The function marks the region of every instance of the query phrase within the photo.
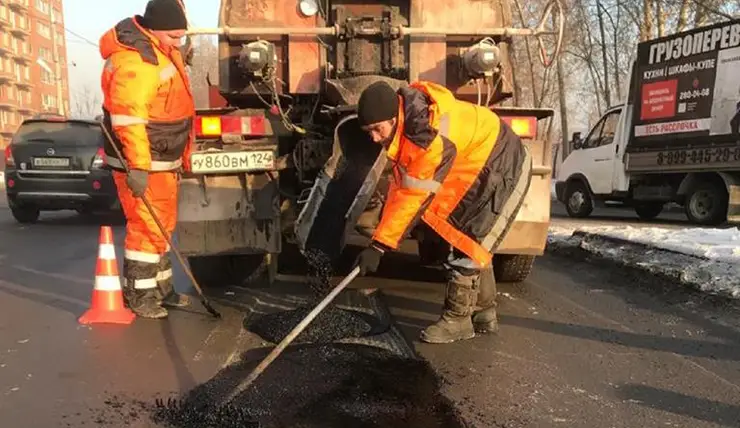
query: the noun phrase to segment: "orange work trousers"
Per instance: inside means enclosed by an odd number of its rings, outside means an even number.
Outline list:
[[[158,284],[170,282],[172,275],[172,267],[169,255],[170,249],[166,240],[142,199],[135,197],[126,183],[127,174],[114,170],[113,175],[124,214],[126,218],[126,231],[123,273],[127,287],[141,290],[156,289]],[[148,184],[145,195],[159,221],[164,227],[170,239],[176,227],[177,214],[178,174],[172,170],[166,172],[150,172],[148,179]]]

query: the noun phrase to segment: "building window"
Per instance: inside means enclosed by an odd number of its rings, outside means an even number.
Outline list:
[[[38,27],[36,27],[38,34],[48,39],[52,38],[51,37],[51,30],[49,26],[41,22],[37,21],[36,26]]]
[[[52,59],[50,50],[44,47],[39,47],[38,50],[38,55],[45,60],[49,61]]]
[[[41,80],[43,83],[50,84],[54,84],[54,79],[52,73],[42,68],[41,71]]]
[[[36,0],[35,4],[37,9],[41,12],[48,15],[50,10],[50,6],[48,1],[42,0]]]
[[[42,104],[44,108],[52,108],[56,107],[56,101],[57,103],[56,97],[47,94],[43,94],[45,95],[42,95]]]
[[[55,22],[56,23],[61,23],[62,21],[62,12],[59,10],[55,8],[56,9],[53,9],[52,15]]]

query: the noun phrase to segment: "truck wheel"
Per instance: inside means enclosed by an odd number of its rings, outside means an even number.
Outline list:
[[[641,220],[652,220],[656,218],[662,211],[664,207],[664,203],[640,203],[634,207],[636,213]]]
[[[250,254],[246,255],[228,255],[187,257],[192,272],[195,278],[203,288],[222,288],[228,286],[254,287],[257,281],[265,274],[269,266],[268,259],[264,254]]]
[[[707,182],[699,183],[687,196],[684,206],[687,217],[692,223],[715,226],[723,223],[726,219],[726,215],[728,203],[728,194],[723,182]]]
[[[589,216],[593,210],[593,201],[586,185],[580,181],[574,181],[568,184],[565,194],[565,205],[569,216],[577,218],[584,218]]]
[[[525,280],[531,272],[534,266],[535,256],[523,255],[513,255],[503,254],[494,256],[492,264],[496,281],[505,282],[521,282]]]

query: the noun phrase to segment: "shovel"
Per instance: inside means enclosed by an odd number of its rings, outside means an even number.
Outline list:
[[[235,388],[223,402],[225,404],[232,400],[251,385],[265,370],[295,339],[336,297],[336,296],[360,274],[360,266],[353,268],[350,274],[341,281],[312,311],[285,337],[249,375],[248,377]]]
[[[173,244],[164,227],[153,208],[146,197],[142,194],[141,199],[152,218],[153,218],[161,233],[180,263],[183,270],[188,277],[199,296],[203,306],[210,314],[216,318],[221,318],[221,314],[213,307],[205,296],[202,290],[185,260],[179,250]],[[105,125],[101,123],[100,126],[110,144],[116,153],[125,170],[126,174],[130,174],[130,170],[125,158],[111,136]]]

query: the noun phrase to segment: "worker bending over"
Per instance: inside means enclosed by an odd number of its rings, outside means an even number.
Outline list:
[[[360,253],[356,263],[362,275],[377,270],[382,254],[396,249],[420,220],[450,245],[450,253],[445,265],[448,278],[443,312],[439,320],[421,333],[421,340],[431,343],[447,343],[474,337],[476,332],[497,332],[496,287],[491,266],[492,255],[511,225],[528,189],[531,176],[531,157],[518,136],[488,108],[459,100],[445,87],[429,82],[418,82],[395,91],[386,82],[375,82],[362,92],[358,105],[358,122],[375,142],[383,145],[393,165],[393,177],[379,223],[373,234],[371,245]]]
[[[123,19],[100,38],[100,52],[105,62],[101,80],[104,97],[104,123],[125,159],[119,159],[107,140],[105,147],[107,165],[111,167],[127,223],[123,272],[125,283],[123,293],[127,304],[137,315],[146,318],[164,318],[169,314],[162,305],[185,306],[189,304],[188,297],[174,292],[171,262],[167,242],[141,199],[145,195],[170,237],[176,226],[178,182],[181,168],[189,172],[189,156],[193,141],[194,102],[184,61],[179,46],[187,28],[185,9],[179,0],[150,0],[144,15]],[[127,176],[122,162],[127,163],[131,171]]]

